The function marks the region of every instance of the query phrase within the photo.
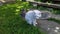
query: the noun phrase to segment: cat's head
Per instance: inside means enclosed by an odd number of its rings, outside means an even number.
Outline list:
[[[38,10],[34,10],[35,15],[36,19],[39,19],[41,16],[41,12]]]

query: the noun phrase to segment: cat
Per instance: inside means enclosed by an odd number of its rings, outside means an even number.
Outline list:
[[[41,16],[41,12],[38,10],[32,10],[28,11],[25,15],[25,20],[26,20],[28,24],[33,24],[31,25],[36,26],[37,22],[36,23],[36,19],[39,19]]]

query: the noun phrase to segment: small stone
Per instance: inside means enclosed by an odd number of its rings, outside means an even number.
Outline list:
[[[59,28],[60,27],[56,27],[57,31]]]
[[[54,30],[54,32],[58,32],[58,30]]]
[[[50,30],[50,28],[47,29]]]

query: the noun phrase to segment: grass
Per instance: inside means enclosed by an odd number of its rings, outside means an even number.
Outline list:
[[[18,2],[10,4],[5,4],[1,6],[0,7],[0,34],[45,34],[45,32],[43,32],[37,27],[35,27],[31,25],[27,24],[27,23],[20,15],[21,12],[20,9],[25,9],[32,8],[32,6],[30,6],[28,2],[19,2],[18,0]],[[48,19],[50,20],[54,21],[53,20],[58,22],[59,24],[60,22],[60,21],[53,19]],[[41,8],[39,9],[43,10],[45,9]]]
[[[54,8],[48,9],[50,8],[40,6],[40,7],[37,8],[40,10],[46,11],[44,10],[49,11],[54,14],[60,14],[60,9],[52,9]]]
[[[53,9],[52,13],[56,14],[60,14],[60,9]]]
[[[12,4],[14,3],[10,4],[5,4],[1,6],[0,7],[0,34],[45,34],[45,33],[40,31],[40,29],[38,29],[38,28],[31,25],[27,24],[27,22],[23,19],[22,18],[20,15],[21,11],[19,10],[23,8],[27,9],[28,3],[26,2],[18,2],[16,3]]]
[[[46,20],[57,22],[59,24],[60,24],[60,20],[54,18],[50,18]]]

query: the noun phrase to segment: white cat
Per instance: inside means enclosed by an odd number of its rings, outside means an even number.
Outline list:
[[[41,16],[41,12],[38,10],[31,10],[27,12],[25,16],[25,20],[26,20],[28,24],[32,24],[32,25],[36,26],[37,22],[36,23],[36,19],[39,19]]]

